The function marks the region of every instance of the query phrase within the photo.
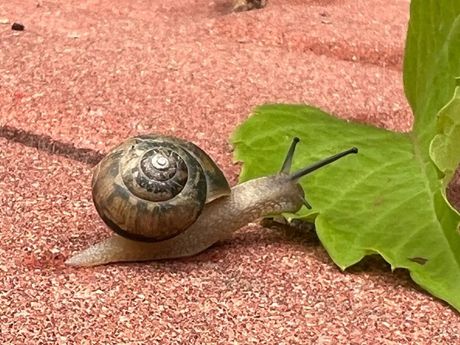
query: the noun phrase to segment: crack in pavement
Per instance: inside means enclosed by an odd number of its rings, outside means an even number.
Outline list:
[[[0,138],[4,138],[10,141],[22,144],[29,147],[35,148],[53,155],[58,155],[73,160],[92,165],[96,165],[105,155],[93,149],[85,148],[79,148],[70,143],[66,143],[55,139],[47,135],[37,134],[26,130],[20,129],[6,125],[0,126]]]

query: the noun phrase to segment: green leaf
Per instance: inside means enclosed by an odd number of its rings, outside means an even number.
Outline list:
[[[405,49],[404,66],[404,78],[405,93],[415,115],[414,129],[423,132],[430,132],[435,125],[435,114],[450,100],[455,84],[455,77],[460,75],[459,57],[460,51],[460,45],[452,41],[453,37],[458,37],[459,21],[457,17],[460,13],[460,0],[412,0],[410,18]],[[424,144],[428,143],[431,138],[426,137]]]
[[[308,176],[301,181],[308,199],[313,206],[312,210],[303,209],[295,216],[314,220],[319,238],[334,262],[343,269],[358,262],[366,255],[376,253],[381,255],[394,267],[407,268],[415,282],[436,296],[443,299],[460,311],[460,237],[459,230],[460,214],[446,201],[445,188],[460,160],[460,91],[454,92],[456,76],[460,75],[460,2],[448,0],[413,0],[411,4],[411,16],[407,38],[404,75],[405,91],[414,112],[415,120],[414,130],[410,133],[397,133],[361,124],[345,122],[315,108],[301,105],[267,105],[256,108],[250,118],[234,132],[232,139],[237,160],[244,162],[241,181],[278,172],[293,136],[301,138],[294,162],[295,169],[356,145],[360,150],[358,155],[349,156]]]
[[[438,113],[437,130],[438,134],[432,140],[430,148],[430,155],[433,161],[441,172],[444,174],[443,185],[445,189],[452,178],[460,160],[460,86],[455,89],[454,98]],[[460,79],[457,79],[458,84],[460,85]]]
[[[313,206],[312,210],[302,209],[298,216],[310,218],[317,214],[315,221],[318,236],[334,262],[343,269],[361,260],[363,256],[375,253],[382,255],[393,267],[409,268],[414,279],[432,293],[460,308],[460,263],[460,237],[455,231],[458,218],[442,197],[439,183],[432,183],[437,180],[437,172],[433,164],[427,166],[410,134],[393,132],[360,124],[351,124],[311,107],[290,105],[265,105],[256,109],[248,121],[237,129],[231,140],[236,148],[235,159],[244,161],[241,181],[274,173],[279,170],[285,154],[293,137],[298,135],[302,139],[295,156],[293,170],[353,146],[359,147],[359,155],[347,157],[306,177],[302,182],[307,198]]]

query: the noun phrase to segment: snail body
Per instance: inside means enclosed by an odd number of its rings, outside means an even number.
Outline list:
[[[230,188],[222,172],[205,152],[193,144],[177,138],[152,135],[133,137],[115,148],[96,166],[92,182],[94,203],[97,211],[103,220],[115,233],[110,237],[86,249],[67,260],[66,264],[74,266],[92,266],[114,262],[141,261],[177,258],[195,255],[222,240],[230,238],[234,231],[251,222],[266,215],[287,212],[296,212],[304,205],[309,206],[304,197],[304,192],[297,180],[303,176],[346,155],[358,152],[355,147],[293,173],[289,173],[296,144],[300,141],[296,137],[292,142],[280,173],[251,180]]]

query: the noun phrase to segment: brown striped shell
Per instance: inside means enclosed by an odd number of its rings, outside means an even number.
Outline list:
[[[219,197],[230,194],[230,187],[222,172],[207,154],[194,144],[173,137],[154,135],[144,135],[131,138],[115,148],[95,167],[92,183],[92,195],[97,212],[108,226],[123,237],[144,241],[161,241],[175,236],[193,224],[201,212],[205,204]]]

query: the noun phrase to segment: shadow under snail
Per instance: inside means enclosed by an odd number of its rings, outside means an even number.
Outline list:
[[[96,210],[108,227],[115,231],[112,236],[78,253],[65,262],[70,266],[92,266],[115,262],[142,261],[177,258],[196,255],[217,242],[229,238],[234,231],[263,216],[287,212],[296,213],[303,205],[310,207],[304,197],[304,192],[298,181],[301,177],[346,155],[359,152],[355,147],[332,156],[292,173],[290,171],[295,148],[300,139],[294,137],[279,174],[253,179],[230,188],[223,173],[206,153],[194,144],[175,137],[154,135],[143,135],[130,138],[115,148],[99,162],[95,168],[92,180],[92,195]]]

